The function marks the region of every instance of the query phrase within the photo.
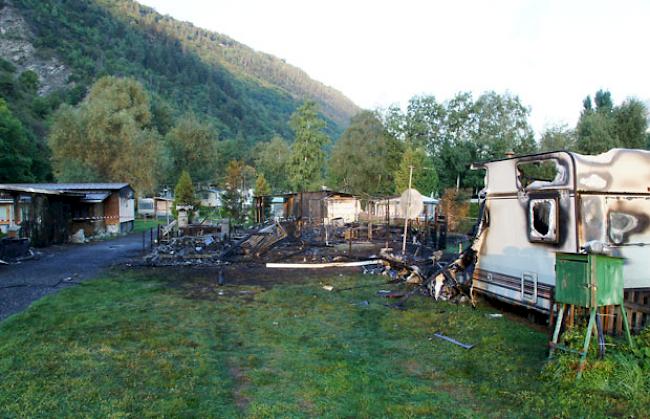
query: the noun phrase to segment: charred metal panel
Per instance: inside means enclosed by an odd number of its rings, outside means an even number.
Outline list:
[[[604,192],[611,193],[638,193],[645,194],[650,193],[650,151],[631,149],[613,149],[608,152],[593,156],[574,154],[577,178],[576,187],[578,191]]]

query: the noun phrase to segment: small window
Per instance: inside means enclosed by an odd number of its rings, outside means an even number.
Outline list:
[[[531,199],[529,203],[529,239],[531,242],[558,243],[557,227],[558,209],[557,200],[553,198],[539,198],[537,199]]]
[[[517,178],[520,189],[533,189],[547,186],[563,184],[565,182],[564,169],[556,159],[545,159],[539,160],[522,162],[517,164]]]

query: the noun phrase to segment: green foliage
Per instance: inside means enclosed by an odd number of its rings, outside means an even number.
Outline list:
[[[628,148],[637,148],[641,149],[645,148],[648,125],[648,111],[643,102],[633,98],[625,101],[619,106],[615,108],[613,114],[615,129],[621,147]]]
[[[647,328],[637,336],[633,337],[635,344],[635,349],[630,349],[625,342],[607,337],[607,353],[604,359],[597,359],[597,344],[595,340],[591,343],[586,369],[580,380],[576,381],[576,369],[578,360],[575,354],[560,353],[557,359],[546,365],[542,373],[542,378],[550,385],[557,386],[560,391],[567,392],[567,397],[577,397],[581,394],[599,394],[618,401],[612,408],[612,412],[609,416],[622,416],[621,406],[626,406],[628,411],[643,410],[650,404],[650,397],[647,392],[650,388],[650,333],[650,328]],[[567,343],[571,348],[578,349],[582,348],[585,332],[584,325],[567,330],[563,335],[568,335]]]
[[[254,194],[255,196],[259,196],[268,195],[271,193],[271,189],[266,180],[263,173],[260,173],[257,177],[255,185]]]
[[[52,150],[52,162],[57,178],[68,178],[68,165],[72,164],[83,169],[83,173],[90,172],[105,181],[127,181],[140,193],[150,193],[155,190],[160,173],[162,158],[162,145],[158,133],[148,128],[151,116],[148,96],[141,84],[132,79],[121,79],[108,76],[100,79],[94,84],[87,97],[78,107],[64,106],[56,113],[49,136],[49,143]]]
[[[601,89],[596,92],[594,100],[596,107],[596,111],[605,112],[609,112],[613,110],[613,102],[611,97],[611,93],[609,91],[605,91]]]
[[[437,173],[432,162],[428,157],[424,149],[407,147],[403,154],[399,167],[395,173],[395,191],[400,194],[408,189],[410,173],[410,168],[413,167],[412,188],[418,190],[422,195],[429,196],[437,191],[438,183]]]
[[[60,171],[57,175],[57,181],[65,183],[88,182],[101,182],[102,180],[95,169],[88,164],[76,159],[65,160],[65,164],[62,166]]]
[[[153,93],[160,96],[174,108],[183,112],[193,111],[199,118],[208,120],[224,138],[243,138],[248,146],[261,139],[268,138],[276,133],[287,137],[290,132],[286,121],[299,103],[294,97],[314,97],[327,105],[328,130],[334,135],[338,135],[350,115],[356,111],[356,106],[342,95],[310,79],[304,72],[282,63],[279,59],[256,52],[224,36],[197,28],[190,24],[160,15],[150,8],[129,0],[106,1],[96,0],[61,3],[57,0],[15,0],[14,5],[18,7],[36,34],[34,43],[38,50],[55,52],[72,71],[71,81],[89,85],[103,75],[114,75],[137,78]],[[158,130],[162,135],[166,134],[164,128]]]
[[[30,156],[35,152],[33,145],[29,141],[26,133],[21,123],[12,113],[4,100],[0,97],[0,182],[26,182],[33,181],[34,177],[32,171],[32,160]]]
[[[192,179],[190,175],[187,171],[183,170],[180,175],[177,183],[174,189],[174,195],[173,210],[175,215],[176,206],[192,206],[196,208],[199,206],[196,197]]]
[[[22,86],[25,90],[34,94],[38,91],[39,85],[39,80],[38,76],[35,72],[30,70],[25,70],[27,71],[22,72],[18,80]]]
[[[158,132],[160,134],[164,136],[169,132],[174,125],[174,110],[167,101],[156,95],[151,98],[151,124]]]
[[[518,154],[526,154],[536,151],[536,144],[534,140],[533,132],[527,120],[530,110],[521,103],[518,97],[508,94],[500,95],[494,92],[487,92],[479,97],[475,104],[477,117],[476,140],[479,158],[483,160],[501,158],[510,150]]]
[[[269,184],[272,191],[278,193],[289,191],[289,180],[287,168],[291,152],[290,148],[287,142],[279,136],[275,136],[268,142],[263,142],[256,145],[254,153],[255,157],[254,162],[256,168],[258,172],[262,173]]]
[[[194,114],[188,114],[179,119],[176,124],[168,133],[165,138],[169,151],[172,163],[172,174],[180,173],[182,171],[188,171],[194,180],[198,182],[209,182],[214,180],[216,158],[217,156],[217,139],[218,135],[209,125],[198,120]]]
[[[566,150],[572,151],[575,150],[576,144],[575,131],[571,130],[565,125],[557,125],[546,128],[541,137],[540,142],[540,151],[547,152],[551,151]]]
[[[394,137],[386,130],[376,114],[366,111],[359,114],[352,119],[350,125],[342,135],[333,148],[329,164],[329,175],[332,187],[340,191],[377,196],[393,194],[394,190],[394,176],[401,159],[402,149],[402,143]]]
[[[223,207],[227,215],[237,223],[241,223],[245,221],[244,219],[246,214],[244,206],[245,196],[255,179],[255,169],[241,161],[234,160],[229,162],[226,171],[224,192],[222,196]]]
[[[405,141],[410,147],[416,148],[425,148],[434,144],[440,139],[444,125],[446,110],[444,106],[436,101],[435,96],[414,96],[408,103],[407,109],[404,120],[403,136]]]
[[[642,102],[634,98],[625,100],[620,106],[614,106],[612,100],[610,92],[599,90],[596,95],[596,110],[585,107],[576,128],[577,136],[576,148],[579,152],[587,154],[596,154],[608,151],[613,148],[644,148],[646,144],[646,139],[648,124],[648,110]]]
[[[51,113],[61,104],[70,100],[69,94],[57,90],[45,96],[37,96],[38,80],[36,74],[29,70],[18,74],[14,65],[8,61],[0,60],[0,93],[14,118],[20,122],[26,142],[27,152],[21,157],[30,161],[27,175],[20,170],[14,171],[15,177],[10,174],[4,181],[13,182],[25,181],[27,178],[31,181],[50,181],[52,177],[49,159],[50,155],[45,139],[47,128],[47,120]],[[17,168],[24,162],[17,162]]]
[[[618,140],[616,136],[615,127],[612,118],[608,115],[601,112],[589,112],[582,115],[577,126],[577,148],[581,153],[588,154],[597,154],[618,146]]]
[[[318,108],[315,102],[307,101],[292,115],[289,123],[295,135],[291,151],[291,156],[288,167],[292,186],[298,191],[304,191],[310,189],[317,189],[321,186],[324,173],[325,153],[324,148],[330,140],[323,131],[326,122],[318,116]]]
[[[481,173],[469,170],[473,162],[502,158],[506,152],[511,151],[520,154],[535,152],[538,148],[528,121],[529,109],[522,104],[517,96],[487,92],[474,101],[470,93],[460,92],[448,101],[439,104],[434,97],[415,97],[410,100],[406,113],[402,114],[394,107],[384,112],[383,118],[386,128],[398,138],[419,148],[424,147],[436,166],[439,182],[442,188],[455,186],[468,187],[476,191],[482,187],[483,177]]]
[[[16,67],[9,61],[5,60],[5,59],[0,57],[0,71],[9,73],[13,73],[16,71]]]
[[[216,172],[215,179],[219,185],[224,185],[229,162],[236,160],[244,161],[247,153],[247,149],[243,147],[240,142],[235,139],[231,139],[218,141],[216,146],[217,150],[217,156],[215,162]]]

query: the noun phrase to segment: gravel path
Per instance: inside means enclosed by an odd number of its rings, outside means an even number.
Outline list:
[[[13,314],[21,311],[28,307],[32,302],[46,295],[54,293],[77,282],[89,279],[96,276],[102,271],[116,264],[122,264],[142,254],[142,235],[137,233],[111,240],[81,245],[67,245],[53,246],[39,250],[40,256],[36,259],[10,265],[0,265],[0,321]]]

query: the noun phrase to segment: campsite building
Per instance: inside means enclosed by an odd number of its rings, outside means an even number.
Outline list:
[[[357,221],[361,208],[360,199],[355,195],[327,190],[312,192],[302,192],[255,197],[256,213],[256,222],[260,223],[269,218],[269,211],[272,218],[289,219],[299,219],[310,224],[329,224],[335,220],[340,220],[346,223]]]
[[[135,217],[134,202],[134,191],[128,183],[44,183],[40,184],[0,184],[1,231],[18,230],[23,237],[29,237],[34,245],[44,245],[65,242],[70,235],[82,229],[87,236],[103,233],[124,233],[132,230]]]

